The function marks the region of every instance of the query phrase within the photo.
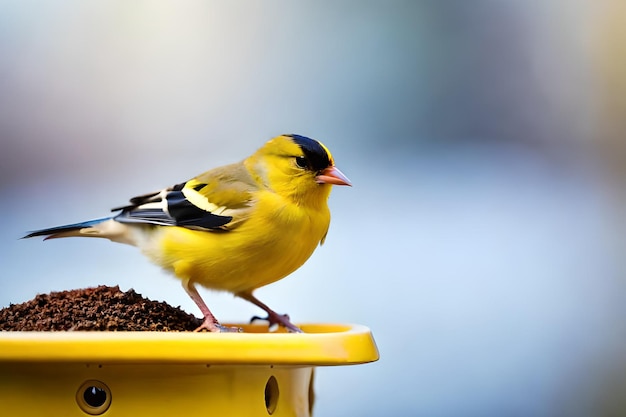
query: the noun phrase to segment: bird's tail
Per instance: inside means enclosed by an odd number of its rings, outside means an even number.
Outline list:
[[[88,236],[95,237],[110,237],[104,234],[103,235],[101,228],[97,227],[93,227],[112,219],[111,217],[99,219],[50,228],[33,231],[24,236],[22,239],[40,236],[45,236],[44,240],[58,238],[78,236],[84,237]]]

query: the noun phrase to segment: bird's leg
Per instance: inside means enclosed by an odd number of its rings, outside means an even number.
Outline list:
[[[196,304],[202,312],[204,319],[202,324],[193,331],[198,333],[204,329],[210,332],[240,332],[242,329],[222,326],[211,312],[203,300],[193,284],[188,278],[183,281],[183,287],[190,297]]]
[[[270,327],[275,324],[281,325],[288,329],[291,332],[298,333],[302,333],[302,330],[290,322],[289,316],[286,314],[281,315],[270,309],[267,305],[263,303],[259,300],[250,292],[242,292],[235,295],[250,302],[262,309],[268,314],[268,317],[264,319],[256,316],[251,319],[251,322],[258,320],[265,320],[269,322]]]

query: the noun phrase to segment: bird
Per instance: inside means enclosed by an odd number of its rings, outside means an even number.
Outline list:
[[[138,247],[147,258],[182,281],[182,286],[203,314],[203,322],[195,331],[223,332],[242,331],[238,328],[221,325],[197,291],[196,284],[211,290],[229,292],[252,303],[267,313],[270,326],[279,325],[294,333],[301,333],[301,329],[292,323],[288,315],[277,313],[253,295],[255,290],[284,278],[304,264],[318,246],[324,243],[330,225],[330,211],[327,202],[333,185],[352,186],[351,181],[336,167],[329,149],[317,140],[297,134],[284,134],[271,139],[250,156],[239,162],[211,169],[189,180],[158,191],[131,198],[128,204],[112,208],[113,216],[29,232],[24,238],[40,236],[49,239],[72,237],[95,237]]]

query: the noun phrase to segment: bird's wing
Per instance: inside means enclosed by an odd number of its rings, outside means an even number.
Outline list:
[[[253,208],[253,193],[256,186],[242,164],[234,164],[209,171],[189,181],[156,192],[143,195],[132,198],[129,205],[113,209],[112,211],[121,211],[114,220],[124,223],[137,223],[184,227],[192,229],[211,230],[229,230],[240,224],[248,218]]]

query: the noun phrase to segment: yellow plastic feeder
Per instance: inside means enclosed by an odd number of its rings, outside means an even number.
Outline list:
[[[245,333],[91,332],[0,332],[0,415],[15,416],[186,416],[310,416],[313,403],[313,374],[315,366],[348,365],[376,361],[379,355],[370,330],[360,325],[311,324],[302,326],[303,334],[268,332],[267,326],[237,324]]]

